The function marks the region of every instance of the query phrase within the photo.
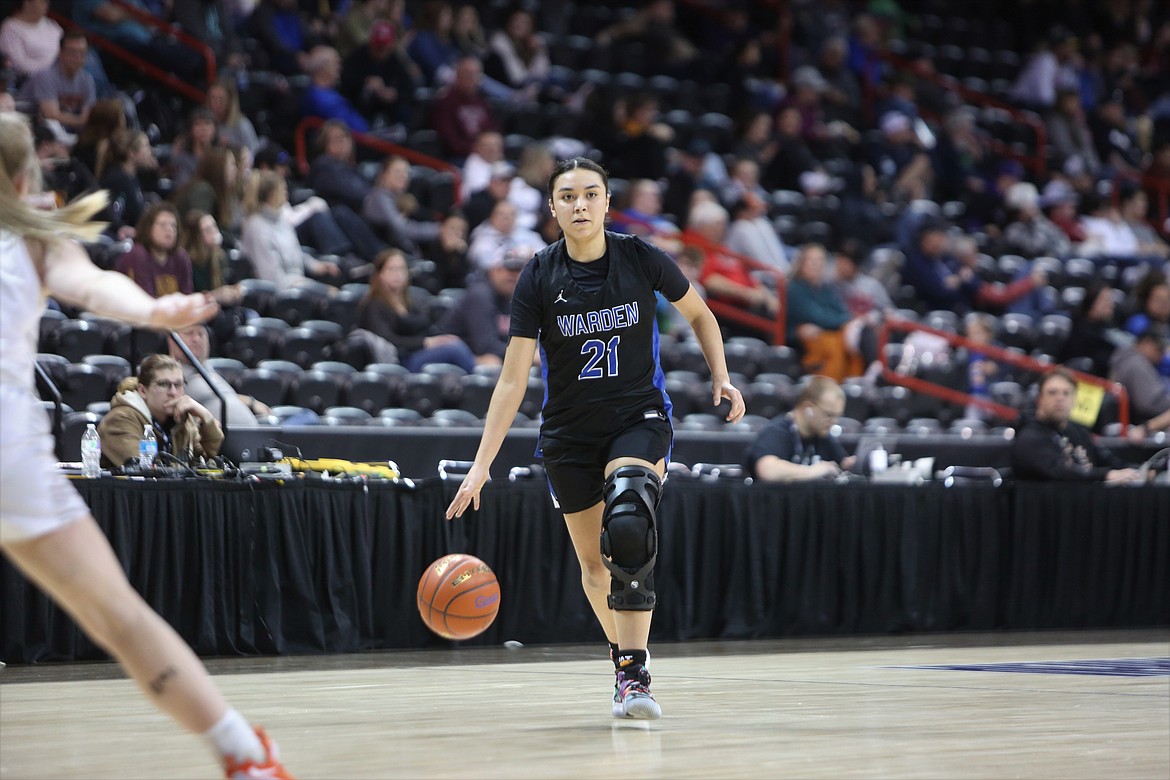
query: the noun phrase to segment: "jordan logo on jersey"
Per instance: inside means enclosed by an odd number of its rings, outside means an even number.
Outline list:
[[[564,294],[563,289],[559,291],[559,292],[557,297],[553,303],[567,303],[568,301]]]

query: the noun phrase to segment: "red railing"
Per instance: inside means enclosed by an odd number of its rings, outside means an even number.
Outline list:
[[[961,336],[906,320],[888,319],[879,331],[879,353],[882,357],[882,376],[885,381],[956,404],[965,405],[972,404],[992,412],[1006,421],[1016,421],[1020,416],[1021,410],[910,375],[901,373],[885,363],[886,348],[892,332],[924,332],[943,339],[952,347],[962,347],[981,353],[990,359],[1038,373],[1045,373],[1057,368],[1058,364],[1042,362],[1025,355],[1021,355],[993,345],[973,342]],[[1097,386],[1118,399],[1118,421],[1122,427],[1122,436],[1128,430],[1130,417],[1128,394],[1123,385],[1096,376],[1065,368],[1081,383]]]
[[[953,77],[939,74],[924,74],[915,69],[909,59],[887,52],[881,52],[873,55],[900,71],[920,79],[924,79],[948,91],[959,95],[966,103],[1002,110],[1015,121],[1031,128],[1035,139],[1035,148],[1031,154],[1021,153],[1005,141],[995,138],[990,138],[989,147],[997,154],[1017,160],[1040,176],[1047,172],[1047,130],[1045,124],[1038,117],[997,99],[989,94],[966,87]],[[877,87],[873,80],[870,68],[865,68],[863,84],[865,116],[869,122],[874,122],[873,108]],[[920,107],[923,116],[940,119],[936,114]]]
[[[76,23],[70,18],[59,13],[50,11],[48,15],[56,21],[65,29],[82,29],[86,32],[87,38],[95,47],[122,61],[195,103],[205,103],[205,91],[189,84],[177,76],[134,54],[108,39]],[[214,52],[203,42],[141,9],[117,0],[111,0],[143,24],[160,31],[164,35],[173,37],[184,45],[194,50],[204,59],[207,86],[215,82],[217,70]]]
[[[451,173],[453,177],[454,187],[455,203],[460,203],[462,199],[461,188],[461,169],[443,160],[422,153],[405,146],[396,144],[366,133],[350,131],[355,144],[368,148],[385,155],[398,155],[415,164]],[[327,120],[320,117],[304,117],[298,124],[295,131],[294,146],[298,169],[302,176],[307,175],[309,168],[307,153],[307,135],[309,130],[321,127]]]
[[[689,231],[674,233],[662,231],[648,221],[621,211],[612,214],[626,222],[639,225],[654,235],[677,239],[687,246],[693,246],[706,252],[718,252],[735,259],[754,271],[766,273],[774,279],[779,303],[777,317],[770,318],[745,310],[742,305],[714,298],[707,298],[707,305],[717,317],[746,326],[770,336],[774,345],[784,345],[786,341],[786,325],[785,316],[787,296],[787,278],[776,268],[747,256],[736,253],[721,245],[715,243],[696,233]]]

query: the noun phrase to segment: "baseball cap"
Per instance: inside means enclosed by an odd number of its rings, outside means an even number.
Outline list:
[[[371,28],[369,42],[373,46],[391,46],[395,41],[395,31],[393,26],[389,21],[379,20],[374,23]]]

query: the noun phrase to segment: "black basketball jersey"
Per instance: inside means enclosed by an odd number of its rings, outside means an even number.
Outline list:
[[[542,445],[551,440],[569,444],[610,436],[649,416],[670,421],[671,407],[659,361],[659,341],[655,313],[658,290],[671,302],[681,299],[690,287],[687,279],[670,256],[637,237],[606,232],[609,271],[602,289],[588,294],[574,280],[563,238],[537,253],[524,269],[513,297],[510,336],[539,339],[545,390],[541,430]]]

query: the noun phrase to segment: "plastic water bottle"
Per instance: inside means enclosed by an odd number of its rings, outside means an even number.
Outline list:
[[[139,445],[139,467],[142,469],[149,469],[153,467],[154,460],[157,455],[158,451],[157,439],[152,426],[148,424],[144,426],[144,430]]]
[[[82,473],[85,478],[91,479],[100,477],[101,444],[99,435],[94,425],[90,423],[82,437],[81,444]]]
[[[870,453],[869,458],[869,468],[871,476],[884,472],[888,467],[888,453],[880,442]]]

